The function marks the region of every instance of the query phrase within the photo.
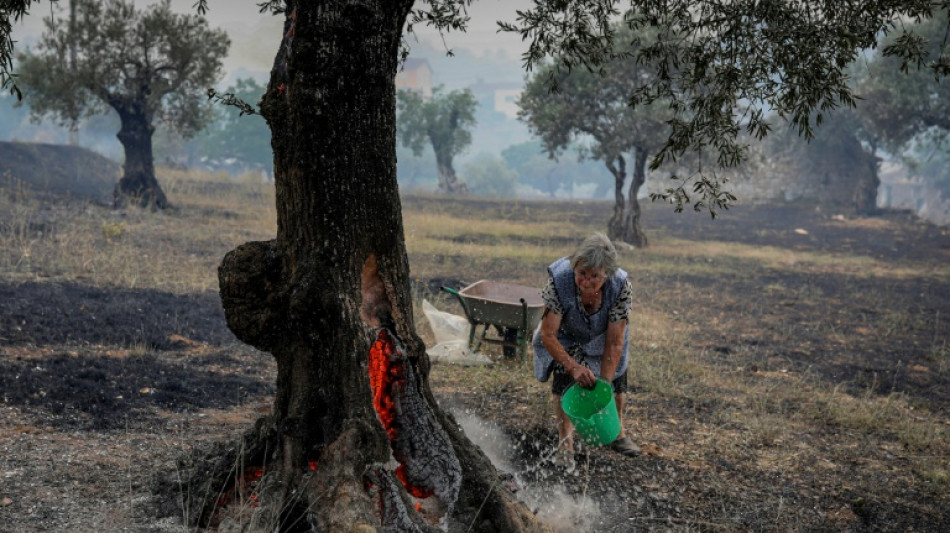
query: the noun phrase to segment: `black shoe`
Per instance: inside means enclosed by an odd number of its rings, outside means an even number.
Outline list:
[[[609,445],[611,449],[627,457],[636,457],[640,455],[641,451],[639,447],[631,441],[628,437],[624,436],[624,437],[619,438]]]

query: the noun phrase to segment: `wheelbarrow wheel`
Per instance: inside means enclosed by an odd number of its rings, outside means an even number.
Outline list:
[[[495,326],[504,340],[503,349],[503,354],[505,358],[515,358],[518,354],[518,329],[516,328]]]

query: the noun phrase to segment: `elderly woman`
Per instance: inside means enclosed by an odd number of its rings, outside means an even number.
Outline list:
[[[632,288],[625,271],[617,267],[618,254],[614,246],[605,234],[595,233],[583,241],[572,256],[559,259],[547,267],[550,277],[542,292],[545,308],[541,321],[533,339],[535,374],[539,381],[546,381],[553,375],[552,392],[556,412],[559,438],[557,461],[568,466],[573,464],[573,426],[561,406],[561,395],[574,383],[589,388],[594,386],[598,377],[612,383],[614,395],[621,420],[621,434],[609,447],[626,456],[637,456],[641,451],[623,432],[623,400],[627,385],[628,345],[627,317],[632,303]]]

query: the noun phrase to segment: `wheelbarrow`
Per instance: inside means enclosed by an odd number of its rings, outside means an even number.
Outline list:
[[[528,337],[540,321],[544,308],[539,289],[515,284],[480,280],[462,289],[458,290],[443,286],[441,290],[457,297],[470,325],[469,348],[476,352],[483,342],[503,345],[505,356],[512,356],[516,349],[523,362],[526,358]],[[486,337],[492,325],[500,332],[501,338]],[[478,337],[476,331],[480,325],[483,329]]]

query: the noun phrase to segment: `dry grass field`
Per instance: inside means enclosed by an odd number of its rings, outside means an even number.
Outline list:
[[[482,368],[435,364],[430,379],[436,395],[502,468],[513,473],[525,501],[557,531],[949,531],[950,520],[950,231],[896,212],[873,218],[853,218],[807,206],[738,206],[715,220],[691,213],[676,214],[666,205],[647,205],[644,223],[652,245],[644,250],[623,250],[621,263],[635,281],[626,429],[645,450],[640,458],[628,459],[599,448],[579,454],[579,469],[569,474],[544,461],[556,437],[547,385],[534,381],[528,363],[492,355],[496,363]],[[0,529],[7,531],[182,531],[182,516],[168,516],[155,506],[155,479],[175,478],[177,458],[217,442],[231,442],[269,408],[276,368],[270,357],[237,342],[225,326],[216,291],[216,267],[225,253],[244,241],[270,239],[277,230],[272,186],[249,179],[162,170],[159,177],[175,209],[158,214],[133,209],[119,213],[90,201],[30,189],[12,176],[0,180],[0,505]],[[605,228],[610,206],[600,202],[525,202],[414,196],[403,199],[405,226],[420,335],[430,344],[433,338],[419,306],[425,298],[444,311],[462,312],[437,289],[441,284],[458,288],[482,278],[540,287],[548,262],[568,253],[588,233]]]

